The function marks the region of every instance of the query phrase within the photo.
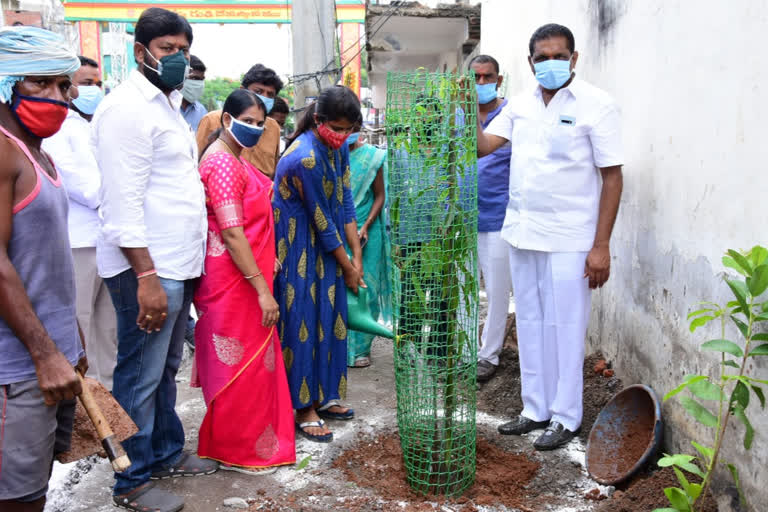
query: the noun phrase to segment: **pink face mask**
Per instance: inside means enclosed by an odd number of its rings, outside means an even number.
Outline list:
[[[318,133],[325,143],[335,150],[340,149],[344,144],[349,136],[349,134],[344,134],[333,131],[324,123],[317,126]]]

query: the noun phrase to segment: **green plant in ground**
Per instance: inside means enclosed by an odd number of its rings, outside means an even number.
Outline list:
[[[476,115],[474,103],[470,109],[463,108],[474,91],[474,79],[451,74],[430,73],[420,70],[408,73],[389,73],[387,85],[388,192],[392,242],[395,325],[395,366],[398,406],[398,422],[408,481],[417,492],[454,495],[459,494],[473,482],[475,470],[475,441],[477,305],[478,299],[477,268]]]
[[[707,341],[701,345],[701,350],[720,352],[719,378],[714,379],[706,375],[688,375],[680,385],[665,395],[665,401],[687,389],[690,395],[681,397],[680,402],[688,413],[699,423],[714,430],[713,446],[691,442],[699,455],[684,454],[666,455],[657,463],[662,467],[673,467],[681,487],[666,488],[665,493],[672,507],[659,509],[653,512],[695,512],[701,499],[706,496],[714,474],[721,464],[729,470],[744,502],[740,487],[738,470],[734,464],[719,459],[727,426],[732,417],[741,422],[745,429],[743,444],[745,451],[751,448],[754,436],[754,428],[746,414],[753,393],[762,408],[765,408],[765,395],[761,385],[768,385],[768,381],[749,376],[747,366],[751,358],[768,355],[768,338],[768,332],[758,332],[757,325],[768,320],[768,301],[759,300],[768,287],[768,248],[756,246],[744,253],[729,249],[722,261],[725,266],[737,272],[739,276],[727,275],[724,280],[735,298],[724,306],[710,302],[701,303],[702,307],[688,315],[691,332],[713,321],[720,321],[720,338]],[[726,338],[726,326],[730,320],[735,325],[742,338],[741,344]],[[700,482],[689,481],[683,471],[698,477]]]

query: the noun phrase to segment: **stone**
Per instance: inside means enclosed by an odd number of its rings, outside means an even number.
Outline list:
[[[238,497],[231,497],[224,500],[223,502],[223,506],[238,509],[248,509],[249,507],[247,501],[242,498]]]

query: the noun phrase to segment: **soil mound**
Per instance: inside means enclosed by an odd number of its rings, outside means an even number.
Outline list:
[[[374,439],[362,440],[339,456],[334,462],[333,467],[341,470],[350,481],[355,482],[358,486],[370,489],[379,497],[389,501],[405,501],[412,504],[428,501],[435,501],[468,505],[464,510],[473,510],[473,505],[504,505],[528,510],[528,494],[527,487],[538,471],[540,464],[524,454],[508,452],[482,438],[477,439],[476,483],[462,495],[454,500],[439,496],[424,496],[414,493],[406,481],[406,472],[403,462],[399,436],[395,433],[388,433]]]

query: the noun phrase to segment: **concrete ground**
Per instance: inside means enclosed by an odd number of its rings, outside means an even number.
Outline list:
[[[311,510],[350,510],[344,502],[364,496],[376,496],[369,490],[360,488],[345,479],[341,472],[331,467],[331,463],[342,450],[351,445],[360,434],[368,435],[394,429],[396,425],[395,386],[391,343],[377,338],[372,351],[373,365],[367,369],[349,369],[348,403],[356,410],[357,418],[349,422],[332,422],[335,441],[328,445],[313,443],[301,438],[297,439],[297,463],[311,456],[305,468],[282,467],[275,474],[255,477],[224,471],[209,476],[161,481],[159,485],[184,497],[186,503],[185,512],[236,511],[223,502],[229,498],[241,498],[251,503],[251,510],[283,510],[288,511]],[[46,512],[105,512],[115,510],[111,501],[112,471],[106,460],[87,460],[65,466],[56,465]],[[542,467],[533,485],[545,496],[540,510],[575,511],[591,510],[592,505],[583,499],[584,493],[597,486],[587,478],[584,469],[584,448],[580,442],[574,440],[568,448],[555,452],[533,455],[541,461]],[[204,415],[205,408],[200,390],[189,387],[190,360],[186,359],[179,376],[178,410],[186,430],[188,450],[196,450],[198,428]],[[532,454],[530,445],[536,433],[520,438],[499,438],[494,429],[504,419],[477,412],[478,431],[488,438],[495,438],[505,449]],[[411,510],[406,502],[390,503],[380,502],[375,508],[359,507],[354,510]],[[496,507],[479,507],[473,510],[510,510],[500,505]],[[435,510],[455,510],[449,507],[435,504]],[[285,504],[275,509],[274,503]]]

